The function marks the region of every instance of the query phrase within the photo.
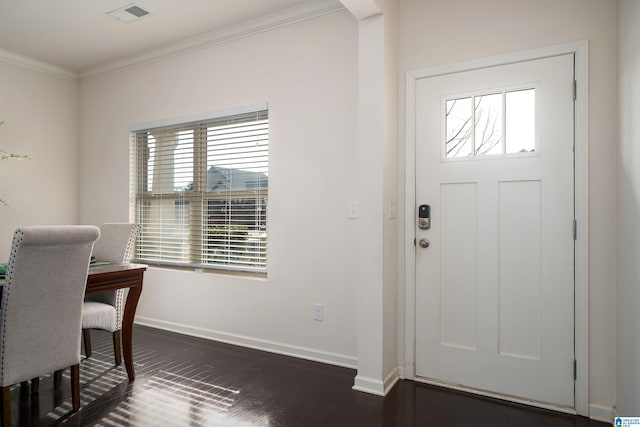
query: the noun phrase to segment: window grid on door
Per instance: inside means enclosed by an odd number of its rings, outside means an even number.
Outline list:
[[[444,97],[443,102],[443,128],[442,159],[447,160],[457,160],[534,155],[538,151],[536,145],[536,90],[532,87],[507,90],[495,90],[471,95]]]

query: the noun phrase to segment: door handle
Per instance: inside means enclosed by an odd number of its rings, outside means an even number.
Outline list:
[[[430,241],[426,238],[421,238],[418,242],[419,246],[422,248],[428,248],[430,245]]]

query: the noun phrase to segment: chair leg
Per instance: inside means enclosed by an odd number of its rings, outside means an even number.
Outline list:
[[[3,386],[2,389],[2,410],[1,417],[2,425],[6,427],[11,427],[11,397],[10,386]]]
[[[114,348],[115,362],[116,366],[122,365],[121,364],[121,357],[122,353],[121,346],[121,330],[117,330],[113,332],[113,342]]]
[[[39,392],[39,377],[36,377],[31,380],[31,393],[34,394],[40,393]]]
[[[63,370],[58,370],[54,372],[54,390],[58,390],[61,388],[62,382],[62,374]]]
[[[91,340],[90,329],[82,329],[85,352],[85,356],[88,358],[91,357],[92,351],[91,344]]]
[[[80,364],[75,365],[71,366],[71,382],[72,404],[73,410],[76,411],[80,409],[80,384],[79,380],[80,368]]]

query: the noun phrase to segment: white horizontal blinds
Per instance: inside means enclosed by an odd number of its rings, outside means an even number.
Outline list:
[[[165,261],[173,263],[191,263],[189,240],[191,236],[189,212],[191,208],[191,197],[185,197],[193,185],[194,129],[175,129],[157,129],[137,133],[138,151],[138,189],[136,221],[142,226],[137,251],[137,258],[147,261]]]
[[[268,186],[268,112],[265,110],[175,126],[136,131],[136,220],[141,226],[136,259],[151,263],[183,265],[253,271],[266,271],[266,217]]]
[[[244,267],[266,269],[266,239],[267,235],[266,222],[268,175],[268,122],[266,111],[254,115],[237,117],[232,120],[207,124],[207,192],[206,221],[207,227],[206,240],[203,246],[203,264]]]

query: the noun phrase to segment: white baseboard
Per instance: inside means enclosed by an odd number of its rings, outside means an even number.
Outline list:
[[[614,407],[594,404],[593,403],[589,405],[589,418],[597,421],[601,421],[607,423],[612,423],[614,419],[615,415],[615,411]]]
[[[382,381],[372,378],[365,377],[361,375],[357,375],[354,380],[354,384],[352,388],[354,390],[376,395],[381,396],[385,396],[384,390],[384,386]]]
[[[384,384],[385,395],[390,391],[397,382],[401,379],[399,366],[396,366],[387,376],[385,379]]]
[[[398,369],[398,371],[400,379],[406,379],[405,370],[405,369],[404,365],[400,365]]]
[[[397,366],[385,377],[384,381],[373,378],[365,377],[361,375],[356,375],[354,382],[353,390],[364,392],[380,396],[384,396],[387,394],[400,378],[399,369]]]
[[[354,357],[332,353],[265,340],[197,327],[140,316],[136,316],[135,323],[141,325],[211,340],[269,352],[328,364],[353,369],[357,369],[357,359]]]

